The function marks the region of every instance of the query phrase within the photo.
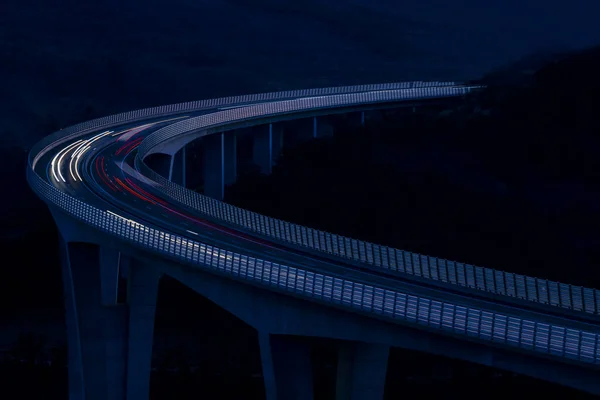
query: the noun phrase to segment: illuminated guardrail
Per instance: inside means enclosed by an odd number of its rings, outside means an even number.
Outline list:
[[[317,98],[291,100],[283,102],[260,104],[218,112],[184,120],[161,129],[148,136],[139,147],[135,162],[136,168],[144,175],[160,185],[154,188],[172,199],[198,212],[272,239],[360,263],[377,269],[394,271],[463,287],[471,288],[498,295],[530,301],[598,315],[600,311],[600,291],[588,288],[441,259],[341,236],[294,224],[245,210],[199,194],[168,181],[147,166],[143,161],[144,156],[156,146],[186,132],[222,126],[225,131],[228,124],[260,118],[318,109],[400,100],[422,99],[429,97],[458,96],[469,92],[470,87],[443,87],[369,93],[346,94]]]
[[[565,358],[579,364],[600,365],[599,337],[597,333],[551,323],[539,322],[508,314],[488,311],[479,308],[455,304],[432,298],[414,295],[373,285],[367,285],[337,276],[319,273],[267,261],[225,250],[152,228],[96,208],[70,196],[47,183],[29,167],[27,173],[29,183],[34,191],[51,206],[57,207],[73,218],[82,222],[93,228],[150,252],[170,257],[203,270],[212,271],[240,280],[251,281],[268,289],[295,295],[310,300],[385,319],[456,336],[462,336],[481,342],[489,342],[508,348],[514,348],[555,358]]]
[[[451,86],[460,84],[455,82],[406,82],[362,85],[296,90],[235,96],[167,105],[131,111],[86,121],[63,129],[45,137],[37,143],[30,151],[30,164],[35,168],[38,158],[50,148],[65,141],[86,133],[87,131],[114,126],[149,118],[156,118],[169,115],[185,113],[237,104],[245,104],[259,101],[280,100],[291,98],[362,92],[378,90],[384,90],[407,89],[417,87]]]

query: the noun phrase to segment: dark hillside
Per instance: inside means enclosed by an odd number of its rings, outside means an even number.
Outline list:
[[[593,100],[600,97],[600,81],[595,72],[600,70],[600,48],[594,48],[551,61],[534,72],[532,82],[520,85],[494,85],[469,99],[465,104],[433,116],[427,113],[411,115],[389,112],[379,122],[368,120],[365,128],[338,132],[335,138],[312,141],[293,149],[285,149],[272,176],[246,175],[226,193],[228,201],[266,214],[337,233],[440,257],[589,286],[600,285],[600,275],[594,267],[600,259],[598,250],[600,218],[599,114],[593,108]]]

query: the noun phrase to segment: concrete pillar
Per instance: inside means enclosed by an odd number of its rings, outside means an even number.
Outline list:
[[[332,137],[334,133],[333,126],[329,123],[322,117],[318,121],[317,117],[313,117],[313,138],[317,138]]]
[[[170,156],[169,165],[168,180],[171,181],[173,180],[174,166],[175,159],[175,155],[171,155],[173,156]]]
[[[65,317],[68,346],[67,352],[68,364],[68,388],[70,400],[86,400],[84,381],[82,359],[80,337],[77,317],[76,302],[73,278],[71,273],[70,260],[73,256],[69,257],[69,250],[67,244],[59,234],[60,242],[61,270],[63,285],[63,295],[65,306]]]
[[[235,183],[237,179],[237,137],[234,131],[224,132],[224,156],[225,160],[224,181],[225,185],[231,185]]]
[[[120,263],[121,253],[118,251],[110,248],[102,247],[99,255],[100,269],[101,303],[104,306],[110,306],[117,305],[117,298],[120,268]]]
[[[389,350],[389,346],[385,345],[355,342],[345,343],[339,348],[338,358],[336,392],[336,400],[372,400],[383,399],[385,386]]]
[[[271,125],[272,133],[272,165],[275,165],[283,149],[284,145],[284,131],[282,123],[275,123]]]
[[[235,136],[233,132],[225,132],[210,135],[203,138],[204,160],[204,194],[218,200],[222,200],[224,196],[224,185],[235,182],[237,164],[236,159],[237,147]]]
[[[181,182],[181,186],[186,187],[186,167],[187,169],[186,160],[187,146],[184,146],[181,150],[181,173],[182,177]]]
[[[349,130],[354,130],[360,127],[365,127],[365,111],[359,111],[357,112],[350,112],[344,115],[344,117],[340,123],[340,131],[343,133]]]
[[[383,116],[384,110],[377,109],[373,109],[373,110],[364,111],[363,113],[365,122],[365,124],[368,123],[375,122],[375,123],[383,121]]]
[[[126,399],[145,399],[150,398],[150,375],[153,343],[154,321],[160,274],[149,265],[141,264],[134,260],[129,271],[127,304],[129,311],[128,340],[127,345],[128,352],[127,357],[127,382]]]
[[[68,243],[61,239],[61,263],[65,304],[68,347],[68,370],[69,398],[73,400],[114,399],[129,399],[148,398],[150,366],[154,320],[154,311],[159,276],[148,266],[130,267],[130,291],[127,304],[117,304],[114,278],[122,256],[94,245],[82,243]]]
[[[283,146],[283,133],[282,124],[269,124],[255,127],[253,131],[253,163],[259,167],[261,173],[269,175],[272,171],[273,166],[280,153]]]
[[[177,152],[171,156],[170,155],[168,180],[177,184],[185,187],[186,182],[186,145]]]
[[[266,400],[308,400],[313,398],[313,382],[310,345],[301,338],[280,335],[272,335],[267,333],[259,332],[259,341]]]

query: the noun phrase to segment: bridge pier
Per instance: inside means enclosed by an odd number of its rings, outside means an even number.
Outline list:
[[[332,125],[328,123],[324,117],[318,118],[313,116],[313,138],[319,138],[332,137],[334,134],[334,130]]]
[[[100,274],[101,304],[103,306],[112,306],[117,305],[118,290],[119,282],[121,253],[119,251],[105,247],[100,247],[99,252],[99,260],[100,264],[99,269]]]
[[[234,131],[224,132],[224,156],[225,160],[224,181],[224,185],[231,185],[235,183],[237,179],[237,137]]]
[[[74,400],[109,399],[136,399],[149,397],[149,390],[155,307],[159,276],[152,268],[131,263],[128,273],[128,291],[126,304],[118,304],[117,297],[119,270],[124,257],[116,251],[107,250],[93,244],[68,242],[61,238],[61,258],[68,344],[68,371],[69,399]]]
[[[356,112],[353,112],[346,114],[346,122],[349,126],[354,128],[359,127],[364,127],[365,125],[365,111],[360,111]]]
[[[237,146],[235,132],[222,132],[222,133],[210,135],[203,138],[204,166],[204,194],[218,200],[222,200],[224,196],[224,188],[226,184],[231,184],[235,182],[237,175]]]
[[[276,124],[270,123],[270,124],[254,127],[253,138],[253,148],[252,154],[254,164],[258,166],[261,173],[268,175],[272,173],[272,168],[283,147],[283,128],[281,124]]]
[[[186,147],[188,146],[183,146],[182,148],[170,157],[169,171],[168,176],[168,180],[175,183],[185,187],[186,185]]]
[[[313,139],[333,136],[334,131],[333,127],[329,122],[326,116],[321,116],[319,117],[312,117],[300,119],[296,121],[291,121],[294,126],[292,135],[285,135],[289,136],[290,147]],[[286,138],[286,144],[288,139]]]
[[[345,342],[339,347],[338,358],[336,389],[336,400],[370,400],[383,399],[386,377],[388,359],[390,346],[381,344],[377,344],[358,342]]]
[[[313,398],[313,383],[310,344],[301,338],[285,335],[275,335],[258,331],[259,342],[263,377],[265,386],[266,400],[273,400],[283,399],[295,400],[309,400]]]

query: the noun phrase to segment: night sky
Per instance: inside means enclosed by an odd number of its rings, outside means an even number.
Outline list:
[[[28,147],[51,128],[65,126],[84,118],[151,105],[223,95],[291,88],[407,80],[460,80],[477,78],[483,73],[533,52],[584,47],[600,42],[600,27],[595,19],[600,13],[600,3],[594,0],[578,0],[573,2],[534,0],[443,1],[433,0],[383,1],[292,0],[217,0],[129,1],[113,0],[93,2],[68,1],[6,0],[0,6],[0,121],[0,146]]]

